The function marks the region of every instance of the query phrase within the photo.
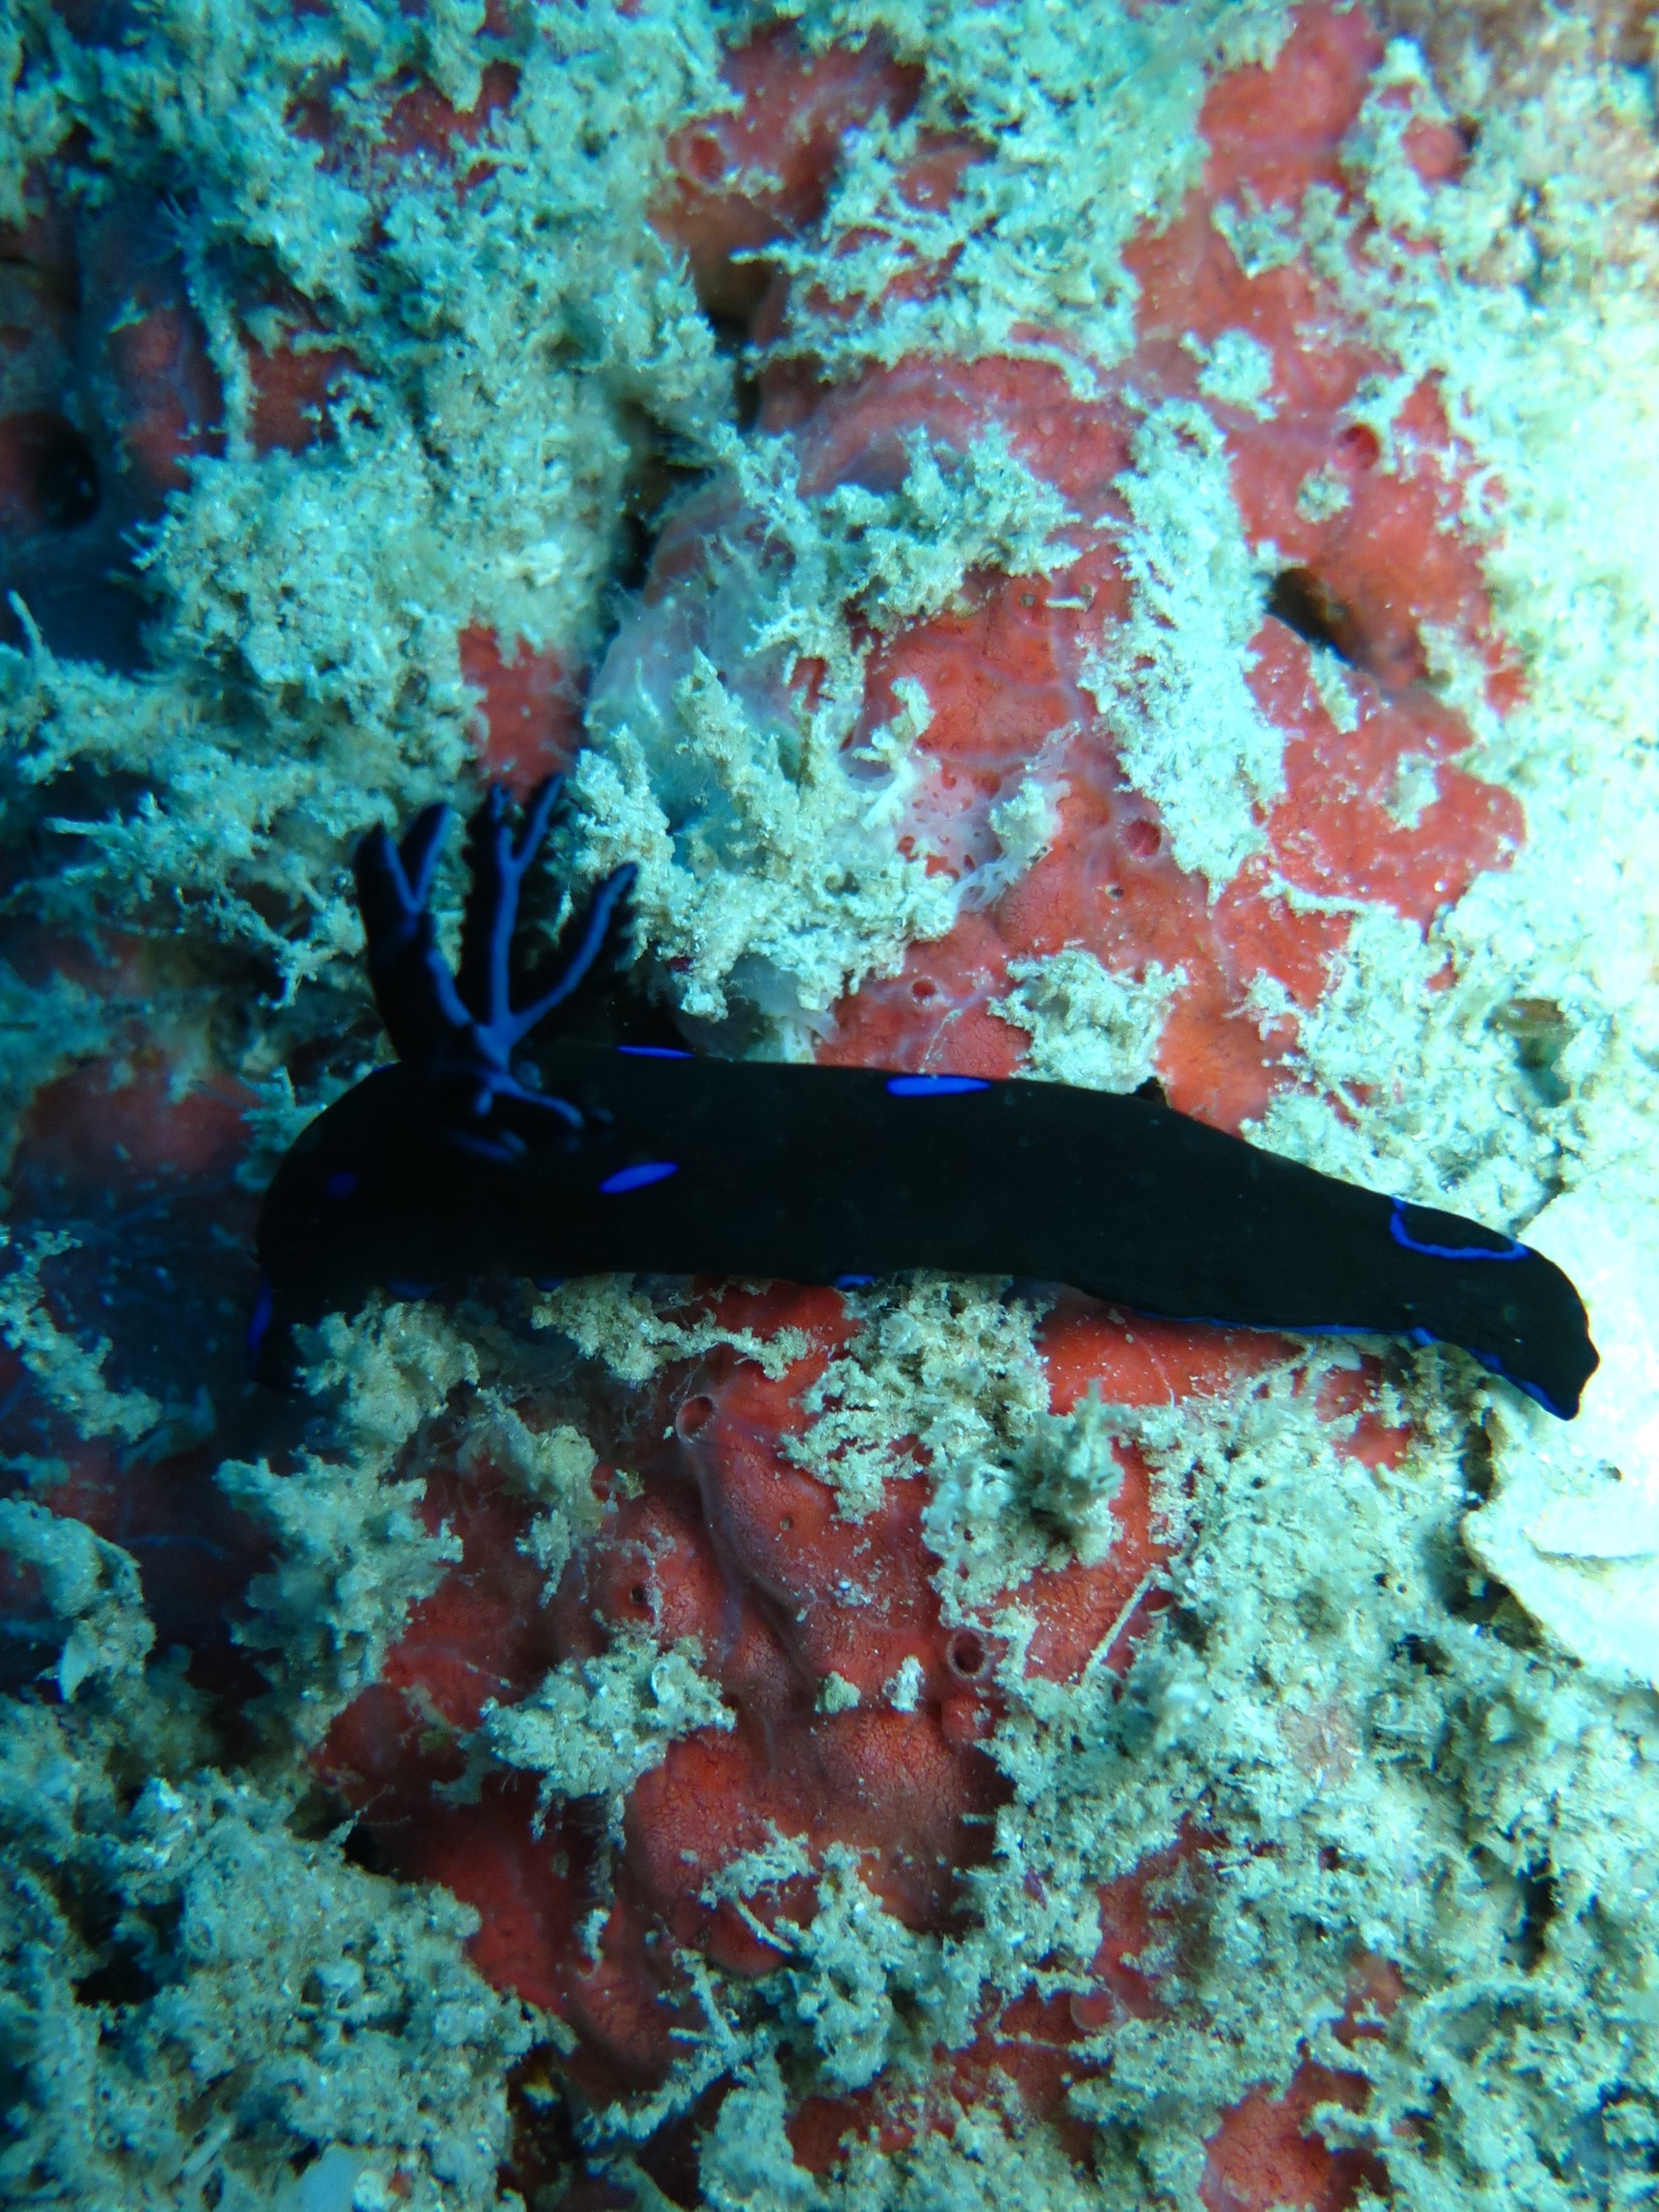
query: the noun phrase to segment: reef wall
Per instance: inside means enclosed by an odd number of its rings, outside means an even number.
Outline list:
[[[1659,1208],[1651,1193],[1659,1055],[1659,248],[1653,26],[1644,9],[1149,0],[353,6],[18,0],[0,26],[1,1284],[1,2193],[61,2208],[729,2208],[1564,2212],[1650,2203],[1659,2191]],[[570,770],[549,886],[639,863],[637,987],[697,1051],[1133,1088],[1315,1165],[1525,1235],[1584,1289],[1604,1365],[1569,1428],[1454,1352],[1149,1322],[1052,1286],[923,1277],[842,1289],[660,1279],[480,1284],[465,1302],[375,1301],[307,1334],[301,1395],[246,1379],[257,1196],[295,1132],[386,1053],[362,969],[349,856],[369,824]],[[1104,1160],[1060,1164],[1085,1206],[1112,1203]]]

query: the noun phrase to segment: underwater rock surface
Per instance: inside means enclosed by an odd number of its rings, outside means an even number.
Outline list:
[[[1653,1346],[1659,356],[1653,24],[1642,10],[1267,5],[812,5],[771,16],[687,4],[155,7],[21,0],[0,70],[0,710],[4,734],[0,1817],[6,1861],[0,2190],[58,2207],[685,2207],[1605,2208],[1659,2188],[1659,1385]],[[382,1053],[349,883],[364,829],[562,767],[575,791],[555,860],[580,883],[640,863],[638,992],[697,1051],[1136,1088],[1312,1164],[1533,1237],[1583,1285],[1605,1364],[1568,1432],[1458,1354],[1149,1322],[1053,1286],[921,1278],[836,1290],[697,1281],[483,1282],[460,1304],[377,1301],[311,1334],[295,1399],[246,1379],[256,1198],[291,1136]]]

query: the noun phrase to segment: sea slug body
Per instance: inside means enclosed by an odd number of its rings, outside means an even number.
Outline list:
[[[534,1085],[513,1055],[601,969],[624,934],[629,868],[600,884],[573,928],[555,979],[523,1010],[511,1007],[507,971],[520,886],[558,799],[556,782],[534,797],[515,840],[504,790],[492,787],[469,832],[471,878],[457,975],[440,953],[428,900],[447,810],[428,808],[395,846],[384,829],[369,833],[356,858],[370,976],[400,1061],[363,1079],[301,1135],[266,1194],[258,1237],[277,1330],[261,1329],[267,1372],[287,1323],[353,1304],[371,1288],[491,1274],[713,1273],[830,1283],[918,1268],[1057,1281],[1153,1316],[1311,1333],[1376,1333],[1459,1346],[1561,1418],[1571,1418],[1596,1360],[1581,1301],[1566,1277],[1542,1255],[1479,1225],[1340,1182],[1206,1126],[1142,1092],[1121,1097],[1049,1083],[727,1061],[580,1040],[562,1023],[543,1043]]]

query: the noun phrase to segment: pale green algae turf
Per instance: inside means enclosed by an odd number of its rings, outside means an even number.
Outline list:
[[[1020,1680],[1017,1594],[1008,1717],[994,1748],[1015,1790],[975,1878],[983,1910],[949,1941],[917,1937],[880,1911],[850,1854],[758,1988],[700,1970],[708,2029],[645,2109],[596,2117],[623,2179],[628,2143],[724,2071],[737,2086],[701,2153],[709,2206],[955,2211],[1194,2204],[1203,2143],[1222,2108],[1309,2053],[1362,2067],[1373,2083],[1364,2117],[1328,2113],[1331,2139],[1374,2143],[1412,2212],[1628,2207],[1659,2191],[1659,1361],[1646,1289],[1656,1262],[1653,708],[1659,678],[1659,324],[1636,214],[1654,176],[1638,167],[1613,194],[1596,149],[1619,133],[1652,147],[1650,72],[1601,65],[1568,17],[1548,97],[1505,108],[1473,67],[1446,89],[1480,129],[1464,177],[1422,186],[1400,155],[1413,113],[1440,112],[1415,51],[1394,48],[1348,149],[1399,248],[1354,257],[1340,209],[1233,207],[1218,219],[1249,266],[1310,252],[1401,364],[1365,400],[1388,464],[1412,385],[1434,372],[1480,466],[1469,491],[1501,623],[1523,657],[1527,701],[1500,726],[1455,653],[1437,645],[1436,679],[1471,714],[1477,765],[1523,797],[1529,842],[1508,873],[1484,879],[1425,944],[1385,915],[1359,921],[1302,1051],[1345,1109],[1278,1103],[1264,1142],[1525,1228],[1589,1285],[1609,1370],[1572,1432],[1426,1353],[1390,1370],[1418,1425],[1406,1465],[1371,1474],[1310,1413],[1313,1390],[1266,1389],[1181,1411],[1047,1413],[1032,1316],[981,1286],[923,1282],[866,1303],[865,1333],[818,1390],[801,1457],[867,1511],[890,1444],[921,1437],[934,1456],[928,1517],[948,1613],[1111,1536],[1115,1436],[1137,1440],[1158,1472],[1176,1605],[1141,1647],[1122,1698]],[[879,624],[945,605],[975,561],[1038,568],[1059,506],[1005,450],[954,463],[921,447],[899,490],[811,503],[736,427],[731,368],[644,218],[679,120],[718,104],[720,55],[750,19],[692,6],[532,10],[512,112],[494,126],[499,167],[459,205],[443,184],[407,183],[371,246],[370,206],[283,126],[297,88],[338,72],[342,112],[417,68],[465,106],[476,95],[482,9],[155,5],[132,45],[89,57],[41,0],[0,16],[0,216],[30,160],[77,126],[115,191],[129,179],[173,190],[173,217],[230,403],[226,458],[199,467],[146,556],[160,645],[149,672],[108,678],[37,648],[0,655],[4,835],[18,840],[62,812],[57,780],[135,771],[149,793],[35,886],[53,922],[118,919],[151,939],[155,995],[105,1003],[0,975],[5,1158],[40,1083],[158,1036],[181,1079],[220,1064],[262,1085],[267,1161],[322,1098],[295,1097],[285,1064],[318,1036],[370,1039],[343,862],[364,823],[467,788],[473,702],[458,665],[457,629],[475,619],[580,659],[609,621],[623,512],[654,453],[672,453],[765,513],[782,553],[733,576],[731,618],[755,649],[745,675],[694,661],[665,699],[600,687],[574,857],[644,861],[641,898],[686,1012],[763,1052],[806,1050],[816,1018],[848,983],[951,924],[953,895],[896,849],[896,797],[927,708],[913,695],[880,743],[898,774],[884,806],[837,765],[862,649],[837,610],[856,594]],[[63,1632],[60,1705],[8,1704],[0,1780],[9,1878],[0,2021],[15,2146],[0,2153],[0,2191],[58,2205],[360,2209],[499,2203],[507,2075],[556,2027],[489,1990],[465,1961],[470,1915],[348,1864],[303,1819],[299,1763],[455,1553],[416,1510],[447,1407],[537,1505],[532,1545],[550,1581],[592,1521],[591,1448],[574,1430],[535,1434],[514,1409],[537,1379],[521,1334],[477,1314],[396,1309],[320,1335],[333,1440],[284,1472],[227,1463],[219,1480],[271,1532],[249,1633],[270,1674],[263,1751],[234,1772],[179,1675],[152,1650],[131,1560],[27,1499],[0,1506],[0,1543],[41,1576]],[[927,82],[916,116],[856,135],[822,232],[787,258],[803,274],[867,300],[905,245],[961,249],[937,299],[823,320],[799,332],[842,373],[920,347],[1029,349],[1032,324],[1109,364],[1132,340],[1125,240],[1174,211],[1200,161],[1194,129],[1205,71],[1272,55],[1286,26],[1278,8],[810,7],[811,41],[881,27]],[[1194,1903],[1204,1936],[1165,1962],[1170,2016],[1117,2030],[1110,2080],[1074,2095],[1097,2124],[1097,2174],[1073,2171],[1048,2130],[993,2112],[820,2185],[794,2166],[782,2130],[798,2098],[959,2043],[988,1998],[1074,1985],[1097,1942],[1093,1893],[1186,1823],[1228,1839]],[[1103,665],[1093,679],[1183,859],[1218,878],[1279,774],[1273,736],[1249,708],[1243,659],[1267,550],[1244,543],[1212,441],[1150,417],[1127,483],[1151,664]],[[486,1717],[467,1785],[495,1759],[611,1797],[685,1728],[720,1723],[690,1650],[562,1668],[526,1704]],[[255,459],[242,427],[249,395],[217,270],[251,249],[316,303],[366,371],[330,447]],[[1139,1079],[1175,978],[1108,977],[1086,955],[1032,963],[1000,1010],[1033,1036],[1033,1065],[1079,1082]],[[40,1289],[53,1254],[37,1242],[6,1283],[0,1330],[88,1436],[150,1443],[212,1410],[164,1406],[54,1324]],[[622,1285],[568,1285],[538,1317],[631,1381],[709,1342]],[[947,211],[918,215],[893,190],[921,129],[966,125],[999,147]],[[1386,2035],[1340,2052],[1328,2034],[1358,1949],[1397,1962],[1407,1994]],[[112,1925],[161,1985],[121,2014],[76,2002]],[[1044,794],[1033,786],[997,824],[1006,880],[1042,848]],[[781,716],[775,672],[798,652],[827,663],[810,718]],[[1205,389],[1267,405],[1247,343],[1218,346]],[[721,1876],[740,1903],[799,1864],[787,1837]]]

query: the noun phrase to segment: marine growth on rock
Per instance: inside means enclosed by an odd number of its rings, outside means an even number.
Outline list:
[[[0,2192],[26,2205],[339,2208],[1055,2208],[1242,2212],[1637,2206],[1659,2172],[1659,1674],[1652,1196],[1659,341],[1652,27],[1640,9],[1443,10],[1256,0],[724,9],[664,0],[393,8],[23,0],[0,55],[0,712],[3,726],[0,1824],[6,1858]],[[349,878],[364,834],[559,772],[571,801],[524,888],[522,995],[584,897],[632,866],[637,957],[590,1018],[652,1050],[1135,1091],[1285,1157],[1535,1243],[1583,1289],[1604,1363],[1570,1432],[1455,1349],[1158,1322],[1051,1285],[921,1273],[830,1286],[659,1275],[393,1284],[299,1332],[291,1390],[249,1376],[258,1200],[294,1137],[384,1056]]]

